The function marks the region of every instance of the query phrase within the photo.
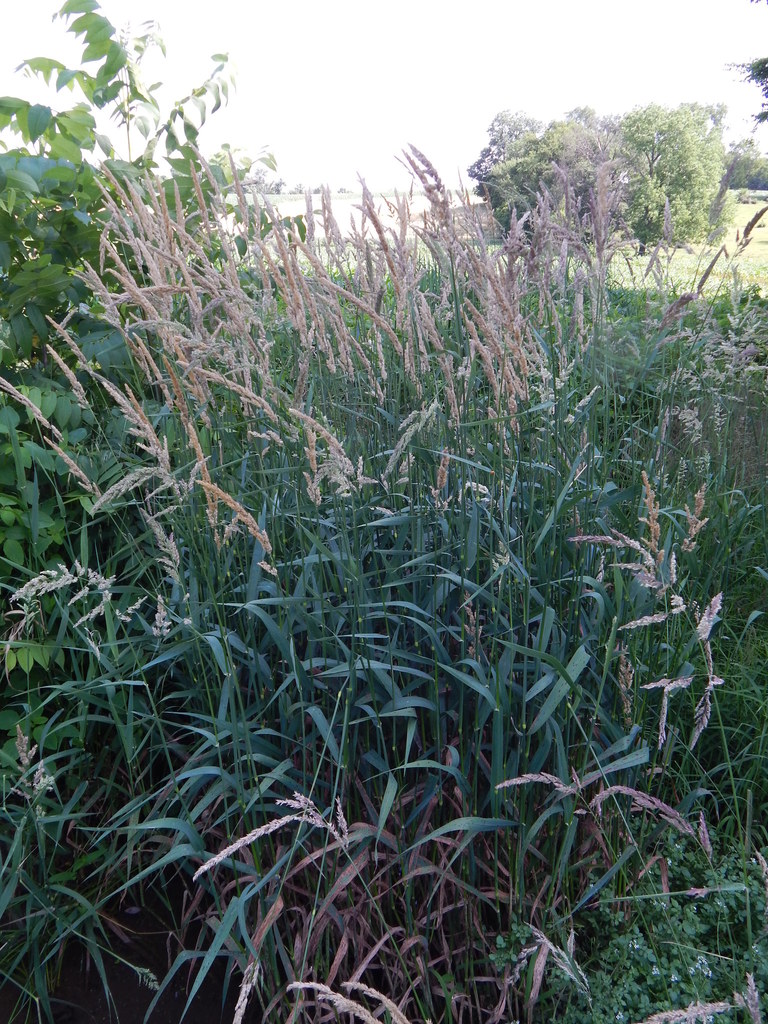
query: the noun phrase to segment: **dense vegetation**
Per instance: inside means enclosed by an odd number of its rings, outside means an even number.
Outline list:
[[[600,117],[590,108],[578,108],[545,128],[521,113],[500,112],[489,126],[489,142],[468,172],[477,181],[476,194],[487,197],[497,217],[506,225],[513,214],[519,217],[536,205],[538,193],[544,188],[558,206],[569,194],[584,213],[594,201],[598,176],[609,180],[614,201],[631,235],[643,246],[656,243],[665,235],[678,244],[715,237],[728,222],[731,212],[727,203],[726,154],[723,138],[726,108],[685,103],[672,110],[654,104],[633,110],[622,117]],[[750,154],[746,149],[742,155],[743,178],[756,170],[754,164],[747,169]]]
[[[192,1003],[204,978],[224,962],[226,986],[240,990],[236,1019],[320,1020],[385,1011],[393,1021],[678,1021],[687,1005],[723,1019],[757,1021],[768,990],[768,791],[766,424],[766,304],[758,289],[716,287],[706,259],[684,289],[668,279],[665,239],[641,265],[629,253],[609,175],[596,173],[588,212],[565,178],[561,203],[544,190],[499,241],[487,241],[481,209],[453,204],[432,165],[414,149],[405,156],[431,207],[418,224],[401,197],[383,214],[364,191],[359,229],[342,236],[326,193],[299,218],[281,220],[266,199],[243,188],[237,166],[202,159],[183,103],[146,133],[168,148],[172,176],[159,176],[154,149],[95,168],[84,158],[95,139],[93,121],[18,104],[4,107],[24,146],[4,158],[3,337],[0,409],[3,660],[0,859],[1,973],[28,1019],[51,1020],[61,951],[78,944],[104,979],[116,908],[124,901],[166,909],[171,964],[159,987],[184,973]],[[89,101],[147,103],[134,56],[90,3],[65,4],[100,67]],[[78,159],[52,150],[73,120],[83,126]],[[61,218],[83,225],[68,251]],[[193,98],[218,100],[216,76]]]
[[[723,140],[725,108],[684,104],[673,110],[654,105],[632,111],[623,117],[601,117],[589,108],[577,108],[546,127],[523,113],[499,112],[488,127],[488,142],[467,173],[476,181],[475,194],[488,200],[498,221],[506,226],[513,211],[520,218],[536,204],[538,194],[545,188],[557,205],[564,200],[566,186],[581,210],[586,212],[593,201],[598,173],[609,178],[616,206],[629,234],[643,245],[654,244],[665,235],[678,244],[718,240],[732,219],[734,195],[768,190],[768,160],[752,137],[734,144],[726,151]]]

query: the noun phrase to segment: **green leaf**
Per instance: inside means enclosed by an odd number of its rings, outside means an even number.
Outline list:
[[[50,419],[51,416],[57,408],[58,398],[57,394],[53,392],[47,391],[41,395],[40,409],[46,419]]]
[[[533,734],[546,723],[562,700],[575,684],[592,656],[585,645],[581,645],[574,654],[565,668],[561,667],[558,671],[560,678],[552,689],[531,726],[529,734]]]
[[[28,132],[30,142],[35,142],[46,131],[52,120],[52,112],[50,107],[36,104],[29,108],[27,119],[28,123]]]
[[[106,157],[111,157],[115,153],[110,139],[105,135],[101,133],[94,133],[95,140]]]
[[[44,668],[48,668],[50,661],[50,650],[45,647],[37,645],[30,648],[31,653],[34,661],[35,662]]]
[[[83,63],[96,62],[106,56],[109,50],[109,40],[105,39],[99,39],[94,42],[89,44],[84,50],[82,56]]]
[[[7,434],[16,429],[20,421],[20,417],[17,411],[10,406],[2,406],[0,409],[0,434]]]
[[[555,672],[551,671],[547,671],[525,694],[525,702],[527,703],[534,699],[554,682],[557,677]]]
[[[234,929],[234,924],[238,914],[241,902],[246,905],[251,896],[247,888],[242,895],[233,897],[221,919],[213,938],[198,969],[182,1014],[182,1019],[186,1014],[187,1010],[193,1005],[195,997],[206,977],[214,961],[223,945],[229,938]]]
[[[51,155],[56,158],[67,160],[75,164],[81,163],[82,158],[82,151],[79,145],[70,139],[58,132],[50,141],[49,147]]]
[[[397,783],[395,777],[390,773],[388,779],[384,795],[382,799],[379,814],[376,837],[377,843],[380,838],[395,799],[398,789]]]
[[[10,319],[11,328],[20,350],[25,359],[30,359],[32,354],[33,332],[30,324],[27,318],[20,314],[13,314]]]
[[[575,459],[568,477],[558,496],[554,505],[541,529],[533,550],[533,555],[537,552],[541,545],[549,535],[551,529],[566,499],[572,495],[572,485],[583,459],[581,454]]]
[[[26,673],[29,673],[34,664],[34,659],[32,649],[25,647],[17,650],[16,654],[18,666]]]
[[[587,905],[608,883],[621,869],[625,863],[638,853],[638,848],[631,840],[630,843],[624,850],[618,859],[587,891],[578,901],[575,906],[569,909],[568,921],[572,920],[574,914],[583,906]]]
[[[9,538],[4,541],[3,548],[3,552],[7,559],[19,567],[25,566],[25,556],[24,551],[20,543],[13,538]]]
[[[48,338],[48,325],[38,306],[33,301],[26,304],[25,310],[31,324],[38,336],[44,340]]]
[[[35,195],[39,194],[40,190],[37,182],[28,174],[4,163],[2,166],[6,180],[6,185],[17,189],[31,195]]]
[[[571,658],[566,667],[566,676],[575,684],[588,664],[592,654],[584,643],[577,650]]]
[[[108,48],[105,62],[100,70],[99,75],[99,79],[109,80],[114,79],[121,70],[129,64],[129,55],[126,49],[116,40],[112,39]]]
[[[42,78],[49,85],[54,73],[60,73],[65,69],[63,64],[55,59],[40,57],[30,59],[25,62],[25,67]]]
[[[466,816],[457,818],[441,826],[415,841],[404,853],[409,853],[421,846],[442,836],[457,832],[464,832],[470,835],[474,835],[485,832],[492,832],[520,827],[518,823],[506,818],[488,818],[473,816]]]
[[[227,666],[227,661],[223,646],[219,637],[213,633],[208,633],[201,638],[206,641],[212,652],[222,675],[226,676],[228,671]]]
[[[60,429],[64,429],[69,425],[72,411],[72,401],[65,395],[55,396],[55,407],[52,414],[57,425]],[[51,414],[49,413],[49,419]]]
[[[293,217],[293,224],[298,232],[301,241],[306,242],[306,235],[307,229],[304,215]]]
[[[550,692],[530,728],[529,735],[533,735],[547,722],[563,699],[569,691],[570,685],[568,681],[561,677]]]
[[[85,36],[87,43],[98,42],[112,37],[114,29],[110,22],[102,15],[93,13],[98,9],[98,4],[73,21],[69,27],[69,31],[77,35]]]
[[[73,81],[78,78],[78,72],[74,70],[63,68],[57,77],[56,89],[59,91],[68,86],[70,86]]]
[[[74,125],[78,125],[83,128],[92,129],[95,123],[94,116],[90,107],[84,103],[79,103],[65,112],[58,115],[57,121],[68,129],[71,130]]]
[[[590,772],[582,778],[581,784],[584,788],[601,779],[605,780],[608,775],[646,764],[649,759],[649,749],[646,745],[610,763],[606,763],[596,770]]]
[[[90,13],[99,9],[99,3],[95,0],[66,0],[59,13],[62,15],[79,14]]]
[[[27,106],[26,101],[13,97],[2,96],[4,97],[0,97],[0,114],[15,114],[22,108]]]
[[[479,509],[477,503],[473,502],[470,519],[466,530],[464,550],[464,571],[468,573],[474,566],[476,561],[478,548],[479,522]]]
[[[466,673],[457,668],[452,665],[445,665],[442,669],[463,685],[474,691],[482,698],[486,701],[491,711],[495,711],[497,706],[496,701],[487,684],[481,678],[477,678],[475,674]]]
[[[313,720],[318,727],[323,740],[337,766],[341,764],[341,756],[337,742],[331,730],[331,726],[326,717],[318,705],[313,704],[306,707],[306,712]]]

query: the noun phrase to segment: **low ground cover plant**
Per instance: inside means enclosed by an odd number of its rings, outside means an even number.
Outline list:
[[[629,892],[614,881],[604,888],[594,905],[579,916],[578,946],[588,991],[566,964],[549,961],[542,989],[542,1018],[563,1021],[640,1021],[667,1011],[679,1012],[693,1005],[731,1004],[721,1019],[739,1019],[744,1008],[733,1002],[733,992],[740,993],[749,974],[759,993],[766,989],[765,865],[753,856],[745,867],[737,850],[723,853],[704,849],[699,841],[670,836],[660,845],[656,859]],[[522,952],[536,946],[532,929],[522,922],[505,936],[499,936],[494,960],[501,967],[516,969]]]

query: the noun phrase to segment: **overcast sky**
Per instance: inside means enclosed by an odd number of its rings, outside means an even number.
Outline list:
[[[227,142],[254,155],[266,147],[277,157],[279,174],[290,184],[354,186],[358,172],[377,190],[405,181],[407,176],[395,158],[406,144],[414,143],[431,159],[448,183],[454,184],[480,152],[493,114],[503,109],[521,110],[546,122],[577,106],[591,106],[602,114],[617,114],[654,101],[669,106],[692,101],[727,104],[730,139],[748,136],[761,101],[760,90],[743,82],[737,64],[768,54],[768,4],[737,0],[642,0],[636,4],[606,0],[486,0],[474,3],[426,0],[102,0],[102,10],[115,25],[139,29],[144,19],[156,18],[168,50],[167,60],[153,59],[146,77],[165,82],[167,99],[180,97],[208,76],[211,53],[229,52],[238,85],[227,109],[216,114],[202,139],[207,151]],[[24,4],[4,2],[0,52],[0,94],[31,96],[31,85],[12,71],[22,60],[36,55],[72,60],[80,52],[60,22],[51,19],[64,0],[28,0]],[[768,151],[768,129],[762,127],[757,137],[762,149]],[[66,93],[53,102],[66,106]]]

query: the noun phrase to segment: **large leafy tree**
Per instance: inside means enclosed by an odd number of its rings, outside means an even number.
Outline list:
[[[598,169],[609,162],[612,186],[622,194],[624,215],[630,230],[643,246],[658,240],[664,231],[666,206],[672,214],[673,240],[680,242],[704,239],[712,229],[710,217],[726,165],[722,134],[725,108],[687,104],[671,110],[654,104],[631,112],[621,119],[599,117],[590,108],[579,108],[541,130],[532,129],[514,137],[502,134],[509,120],[501,114],[490,127],[495,135],[469,172],[481,184],[480,194],[487,195],[499,221],[508,225],[513,209],[518,215],[531,207],[542,187],[550,193],[556,203],[564,200],[566,181],[571,196],[584,208],[594,190]],[[524,125],[524,115],[515,115],[515,124]],[[489,167],[490,160],[501,152],[505,155]]]
[[[762,109],[756,116],[757,122],[763,122],[768,121],[768,58],[759,58],[745,66],[747,81],[751,82],[759,87],[763,95]]]
[[[544,187],[559,201],[563,198],[566,180],[578,202],[585,202],[594,186],[598,166],[616,157],[618,136],[616,121],[600,117],[590,108],[577,108],[566,115],[565,119],[552,122],[545,129],[519,114],[515,116],[515,126],[522,129],[502,147],[492,140],[468,172],[479,181],[478,193],[488,196],[496,215],[503,225],[508,224],[513,210],[520,215],[534,203],[537,191]],[[489,168],[488,163],[494,154],[503,150],[504,156]],[[500,114],[491,127],[498,126]]]
[[[725,150],[723,140],[725,107],[687,104],[671,109],[653,104],[630,112],[622,120],[622,151],[627,171],[626,214],[628,226],[641,245],[653,244],[661,238],[665,228],[665,212],[668,205],[671,216],[672,241],[702,241],[713,229],[711,215],[725,169]]]
[[[750,137],[731,146],[728,153],[729,175],[729,184],[732,189],[741,189],[764,190],[768,189],[768,157],[761,152],[755,139]]]
[[[521,156],[525,151],[541,134],[543,127],[540,122],[521,112],[513,112],[506,110],[497,114],[493,119],[488,129],[489,140],[477,159],[468,169],[469,176],[477,182],[475,190],[478,195],[485,196],[487,187],[491,181],[492,172],[498,165]]]

